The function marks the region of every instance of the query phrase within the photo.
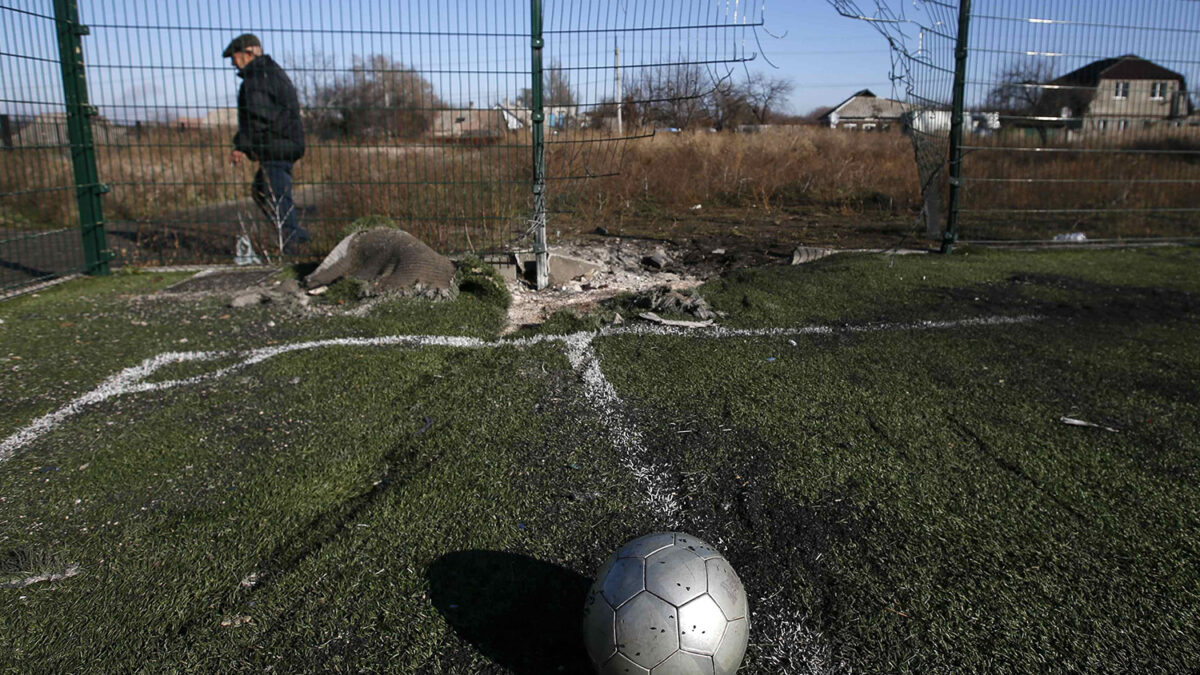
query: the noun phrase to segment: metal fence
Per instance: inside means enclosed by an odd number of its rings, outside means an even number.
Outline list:
[[[624,145],[650,133],[622,118],[625,111],[644,103],[621,83],[681,69],[702,69],[714,81],[735,64],[754,59],[752,30],[761,23],[761,2],[672,0],[270,0],[200,3],[171,0],[4,0],[0,5],[0,112],[4,162],[0,169],[0,291],[75,271],[105,272],[110,264],[176,264],[231,262],[248,240],[256,257],[279,256],[278,236],[248,197],[254,166],[232,167],[228,157],[237,123],[235,70],[220,54],[233,36],[252,31],[287,72],[299,91],[308,150],[295,167],[294,194],[302,224],[314,237],[309,253],[327,251],[362,215],[385,215],[442,252],[546,251],[546,218],[554,218],[556,183],[616,173]],[[689,89],[672,95],[681,100],[703,94]]]
[[[931,235],[942,231],[946,250],[960,238],[984,242],[1200,239],[1200,101],[1187,85],[1200,75],[1200,3],[1190,0],[1112,0],[1035,2],[1028,0],[914,0],[910,2],[829,0],[842,14],[872,22],[894,47],[894,78],[904,92],[925,202],[926,226]]]

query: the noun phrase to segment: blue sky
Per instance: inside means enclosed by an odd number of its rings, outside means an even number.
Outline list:
[[[92,25],[92,35],[84,38],[91,98],[113,119],[197,116],[214,107],[233,105],[238,81],[219,53],[227,40],[241,30],[254,30],[266,41],[267,51],[292,68],[298,81],[316,53],[344,67],[352,54],[384,53],[428,73],[442,98],[456,104],[490,104],[519,92],[529,60],[527,44],[528,2],[471,0],[276,0],[197,2],[181,0],[80,0],[82,21]],[[889,90],[887,44],[868,26],[839,16],[825,0],[767,0],[764,13],[760,0],[747,7],[744,1],[696,2],[689,0],[547,0],[547,29],[589,26],[703,25],[767,20],[757,34],[718,29],[557,35],[548,39],[547,59],[584,69],[568,73],[582,100],[603,98],[613,92],[613,46],[621,41],[626,79],[634,76],[638,63],[670,63],[680,59],[702,61],[757,56],[747,67],[796,81],[796,90],[786,108],[798,112],[833,103],[862,87]],[[0,57],[0,84],[8,110],[16,109],[15,101],[61,102],[56,65],[43,61]],[[52,60],[56,46],[47,20],[0,9],[7,51]],[[4,6],[38,14],[52,14],[50,0],[8,0]],[[444,35],[459,31],[492,34],[485,38]],[[442,35],[389,34],[414,30]]]
[[[754,68],[776,77],[785,77],[794,81],[797,87],[789,102],[793,112],[805,113],[818,106],[836,104],[859,89],[870,88],[880,96],[890,96],[892,87],[889,77],[891,62],[886,41],[877,31],[866,23],[842,17],[824,0],[768,0],[765,12],[766,30],[759,33],[766,59],[760,58]]]
[[[298,84],[328,65],[345,69],[352,57],[383,53],[430,78],[442,99],[456,105],[490,105],[517,94],[527,81],[529,0],[80,0],[83,21],[92,25],[92,35],[84,38],[91,98],[110,118],[125,120],[201,116],[211,108],[233,105],[238,82],[220,51],[232,36],[247,29],[260,34],[271,54],[288,66]],[[568,75],[582,102],[595,102],[614,93],[614,46],[621,45],[625,80],[635,77],[638,66],[679,61],[719,61],[757,56],[744,67],[794,81],[795,90],[785,109],[796,114],[839,102],[855,91],[866,87],[885,97],[893,94],[886,40],[867,23],[842,17],[824,0],[696,0],[547,0],[547,66],[556,61],[572,69]],[[975,0],[979,14],[1072,18],[1092,23],[1085,27],[980,19],[972,66],[975,80],[985,79],[1024,49],[1014,34],[1036,37],[1041,48],[1062,53],[1052,57],[1055,72],[1065,72],[1093,59],[1136,51],[1196,80],[1200,71],[1200,3],[1181,0],[1091,1]],[[52,14],[51,0],[3,0],[0,17],[0,110],[15,112],[62,106],[52,21],[38,16]],[[711,28],[646,32],[642,26],[753,25],[762,18],[766,25],[759,29]],[[887,0],[914,17],[914,0]],[[941,41],[939,60],[949,66],[948,43]],[[1106,22],[1136,27],[1118,30],[1095,27]],[[875,7],[875,0],[857,0],[865,8]],[[942,18],[950,18],[954,11],[942,8]],[[728,66],[710,65],[720,75]]]

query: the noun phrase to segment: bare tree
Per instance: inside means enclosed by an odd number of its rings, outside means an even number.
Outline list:
[[[753,119],[753,112],[746,87],[737,83],[730,78],[726,78],[717,81],[712,90],[705,99],[708,115],[714,129],[723,130],[743,124]]]
[[[433,85],[416,71],[384,55],[373,55],[366,58],[356,57],[348,73],[316,82],[309,93],[301,95],[309,100],[313,130],[321,137],[351,137],[365,139],[394,138],[414,138],[424,133],[431,127],[434,114],[446,106],[435,93]]]
[[[698,64],[683,64],[646,69],[634,80],[630,88],[632,98],[637,101],[638,117],[644,124],[682,129],[694,126],[708,120],[705,98],[713,89],[711,79]]]
[[[834,106],[820,106],[815,108],[814,108],[804,115],[803,115],[801,119],[804,123],[811,124],[819,124],[822,118],[834,110]]]
[[[765,124],[771,121],[772,114],[787,98],[795,90],[795,84],[790,79],[770,77],[762,73],[755,73],[750,75],[745,85],[745,100],[758,124]]]
[[[575,107],[577,103],[573,90],[560,62],[555,62],[546,72],[544,87],[544,104],[549,107]]]
[[[1053,79],[1053,68],[1049,61],[1042,59],[1028,59],[1015,62],[1002,69],[995,77],[996,83],[988,93],[985,104],[987,108],[1005,115],[1017,117],[1028,117],[1044,112],[1044,108],[1049,99],[1045,85]]]

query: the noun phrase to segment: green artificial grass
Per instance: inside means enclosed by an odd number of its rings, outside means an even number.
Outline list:
[[[646,506],[647,483],[628,471],[629,462],[651,461],[662,470],[649,479],[678,498],[677,526],[717,544],[735,566],[749,592],[753,629],[744,672],[864,671],[935,672],[1187,672],[1200,669],[1200,625],[1195,614],[1200,540],[1196,330],[1200,295],[1195,249],[978,254],[950,257],[837,256],[811,265],[743,270],[699,289],[730,327],[828,326],[830,330],[750,338],[628,334],[594,338],[601,368],[621,401],[619,410],[598,409],[559,342],[482,347],[340,346],[288,352],[213,379],[111,398],[83,409],[0,464],[0,662],[8,671],[505,672],[587,672],[578,630],[582,597],[600,561],[623,541],[673,524]],[[182,276],[149,273],[78,281],[0,304],[1,438],[68,403],[122,369],[166,351],[230,351],[232,355],[162,368],[150,382],[197,377],[240,362],[246,350],[325,338],[433,334],[496,338],[504,317],[499,306],[464,292],[454,302],[390,301],[361,316],[307,312],[275,303],[233,311],[222,296],[149,296]],[[918,327],[923,322],[997,316],[1024,317],[1022,324]],[[636,428],[646,457],[622,457],[611,434]],[[587,316],[558,319],[549,334],[595,326]],[[1064,416],[1116,429],[1068,426]]]

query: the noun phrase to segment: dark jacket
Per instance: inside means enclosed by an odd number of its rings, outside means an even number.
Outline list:
[[[293,162],[304,156],[305,144],[297,94],[294,86],[282,68],[268,54],[256,58],[237,74],[244,79],[238,93],[238,115],[239,129],[233,141],[233,146],[255,161],[284,161]]]

